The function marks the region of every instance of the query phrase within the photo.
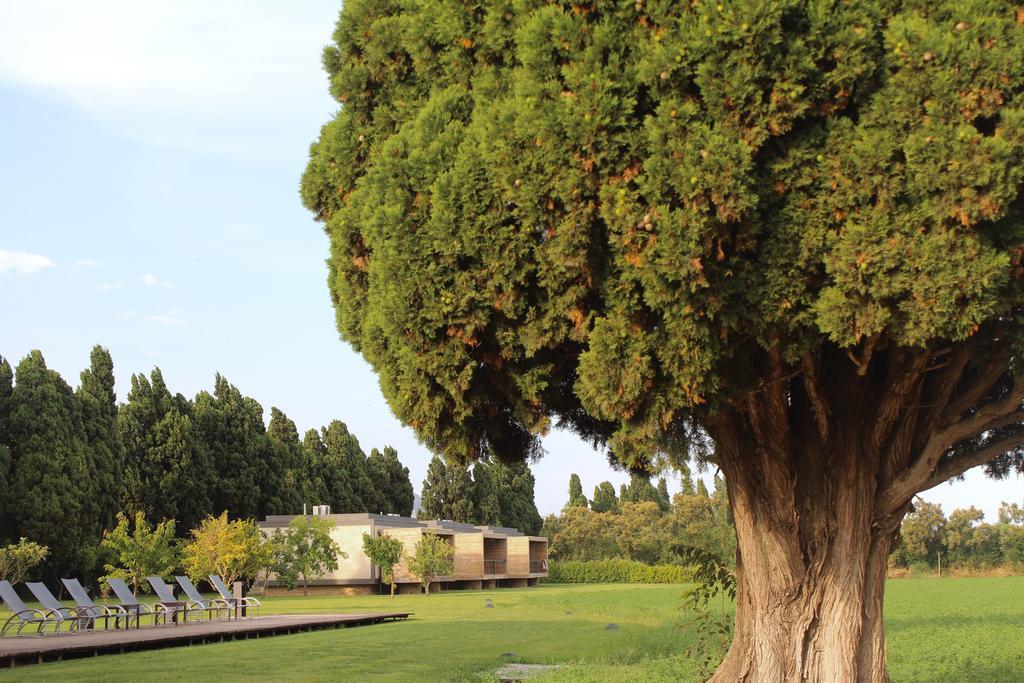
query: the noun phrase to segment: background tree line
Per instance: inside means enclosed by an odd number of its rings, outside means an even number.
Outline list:
[[[965,570],[983,570],[1003,567],[1015,571],[1024,570],[1024,508],[1017,504],[1004,502],[1000,505],[996,524],[985,523],[983,511],[973,506],[954,510],[947,518],[940,505],[924,501],[916,501],[914,510],[904,520],[901,533],[901,542],[890,558],[890,566],[928,571],[936,569],[940,560],[943,567]]]
[[[71,575],[93,579],[106,560],[99,539],[116,524],[117,512],[142,513],[149,520],[175,520],[181,533],[197,527],[206,516],[226,511],[230,519],[251,519],[273,514],[295,514],[305,503],[328,504],[335,513],[370,511],[411,515],[415,498],[408,471],[393,448],[373,449],[368,457],[344,423],[336,420],[319,430],[311,429],[300,439],[295,423],[276,407],[271,408],[269,424],[264,424],[262,406],[218,374],[212,392],[203,390],[191,399],[169,390],[159,369],[132,376],[126,402],[117,404],[111,355],[98,345],[92,349],[89,367],[81,373],[79,388],[73,389],[57,372],[47,367],[41,351],[33,350],[14,368],[0,356],[0,543],[26,537],[49,548],[49,555],[40,572],[44,579]]]
[[[429,464],[422,490],[419,517],[426,519],[445,519],[464,523],[515,528],[529,535],[537,535],[541,530],[542,520],[535,503],[535,478],[525,462],[508,465],[491,461],[477,461],[470,470],[463,466],[448,464],[438,456],[434,456]]]
[[[680,546],[695,549],[713,557],[724,566],[735,566],[735,536],[724,479],[715,476],[713,492],[709,492],[703,481],[698,478],[695,484],[685,466],[682,472],[682,490],[670,498],[664,478],[654,486],[644,474],[632,473],[630,482],[621,486],[618,495],[610,482],[605,481],[596,486],[591,501],[584,496],[579,476],[574,473],[570,478],[568,503],[559,515],[548,515],[544,520],[541,533],[549,538],[551,559],[562,561],[590,561],[621,558],[652,564],[678,562]]]

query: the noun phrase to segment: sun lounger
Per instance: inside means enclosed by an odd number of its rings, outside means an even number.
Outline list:
[[[156,576],[148,576],[147,580],[157,596],[158,603],[164,606],[168,611],[176,616],[180,614],[183,621],[187,622],[190,616],[196,615],[200,620],[205,609],[198,606],[187,600],[180,600],[175,597],[170,587],[163,581],[162,577]]]
[[[261,602],[255,598],[249,597],[235,598],[230,592],[220,576],[216,575],[211,575],[208,577],[211,584],[218,592],[223,600],[224,600],[237,612],[241,609],[247,610],[255,609],[257,617],[261,606]]]
[[[123,605],[99,605],[92,600],[77,578],[63,578],[61,581],[70,595],[75,600],[79,614],[84,614],[92,616],[97,619],[103,618],[105,628],[109,628],[109,619],[114,618],[114,627],[118,628],[122,619],[126,627],[130,624],[131,613]]]
[[[170,611],[167,607],[158,603],[155,607],[139,601],[123,579],[107,577],[106,581],[117,597],[123,607],[130,612],[134,612],[137,620],[146,614],[153,615],[154,625],[158,625],[161,618],[167,623],[166,617]]]
[[[205,611],[210,612],[211,617],[219,618],[222,612],[226,618],[230,619],[231,613],[231,608],[228,602],[220,598],[215,598],[211,600],[205,599],[187,576],[175,576],[177,582],[183,590],[186,596],[191,603]]]
[[[0,637],[6,636],[9,630],[17,624],[16,635],[21,636],[26,627],[34,626],[38,635],[45,635],[45,626],[50,625],[56,631],[58,622],[43,610],[27,608],[10,582],[5,580],[0,582],[0,599],[12,613],[0,629]]]
[[[57,621],[57,631],[62,623],[68,622],[71,632],[80,631],[84,628],[92,627],[94,623],[91,615],[79,613],[76,608],[64,606],[50,591],[45,584],[38,582],[26,582],[26,586],[53,620]]]

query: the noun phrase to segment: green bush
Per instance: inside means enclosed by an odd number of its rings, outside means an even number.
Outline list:
[[[690,583],[693,579],[692,567],[668,564],[651,565],[636,561],[624,559],[605,559],[605,560],[549,562],[549,574],[545,582],[552,583]]]

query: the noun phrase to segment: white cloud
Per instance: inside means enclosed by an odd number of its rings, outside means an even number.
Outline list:
[[[73,273],[85,269],[96,268],[100,266],[99,262],[92,259],[85,258],[81,259],[77,259],[71,264],[70,268]]]
[[[183,325],[187,322],[179,317],[179,311],[173,310],[164,314],[155,314],[147,317],[147,321],[169,326],[179,326]]]
[[[337,107],[327,93],[326,76],[319,65],[322,47],[329,42],[341,3],[336,0],[298,3],[272,2],[268,0],[188,0],[139,2],[135,0],[37,0],[0,3],[0,80],[50,90],[122,134],[162,146],[220,147],[219,151],[235,151],[253,146],[252,137],[239,129],[238,121],[264,117],[306,120],[312,108],[317,121]]]
[[[0,249],[0,273],[5,273],[11,270],[22,275],[28,275],[33,274],[45,268],[53,267],[56,264],[47,257],[37,254],[24,251],[11,251]]]
[[[101,283],[94,288],[98,291],[110,291],[121,288],[125,285],[124,281],[116,281],[118,282],[106,283]]]
[[[145,274],[140,278],[145,286],[150,288],[155,287],[169,288],[172,286],[169,282],[160,280],[152,274]]]

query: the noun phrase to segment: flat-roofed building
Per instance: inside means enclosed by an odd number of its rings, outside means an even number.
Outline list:
[[[316,594],[371,594],[380,591],[381,574],[378,567],[373,566],[362,550],[362,534],[392,536],[402,542],[404,554],[413,554],[416,545],[425,533],[434,533],[453,545],[453,576],[440,577],[430,590],[492,588],[502,586],[523,586],[534,585],[547,574],[547,538],[528,536],[515,529],[500,527],[478,526],[445,520],[422,520],[394,515],[366,513],[322,514],[323,508],[318,508],[316,517],[332,521],[331,536],[345,556],[338,558],[338,569],[310,582],[310,592]],[[395,579],[399,592],[420,592],[420,580],[410,572],[403,560],[395,569]],[[263,533],[269,535],[280,529],[284,530],[295,516],[269,516],[259,524]],[[270,594],[286,592],[272,573],[268,579],[266,589]]]

